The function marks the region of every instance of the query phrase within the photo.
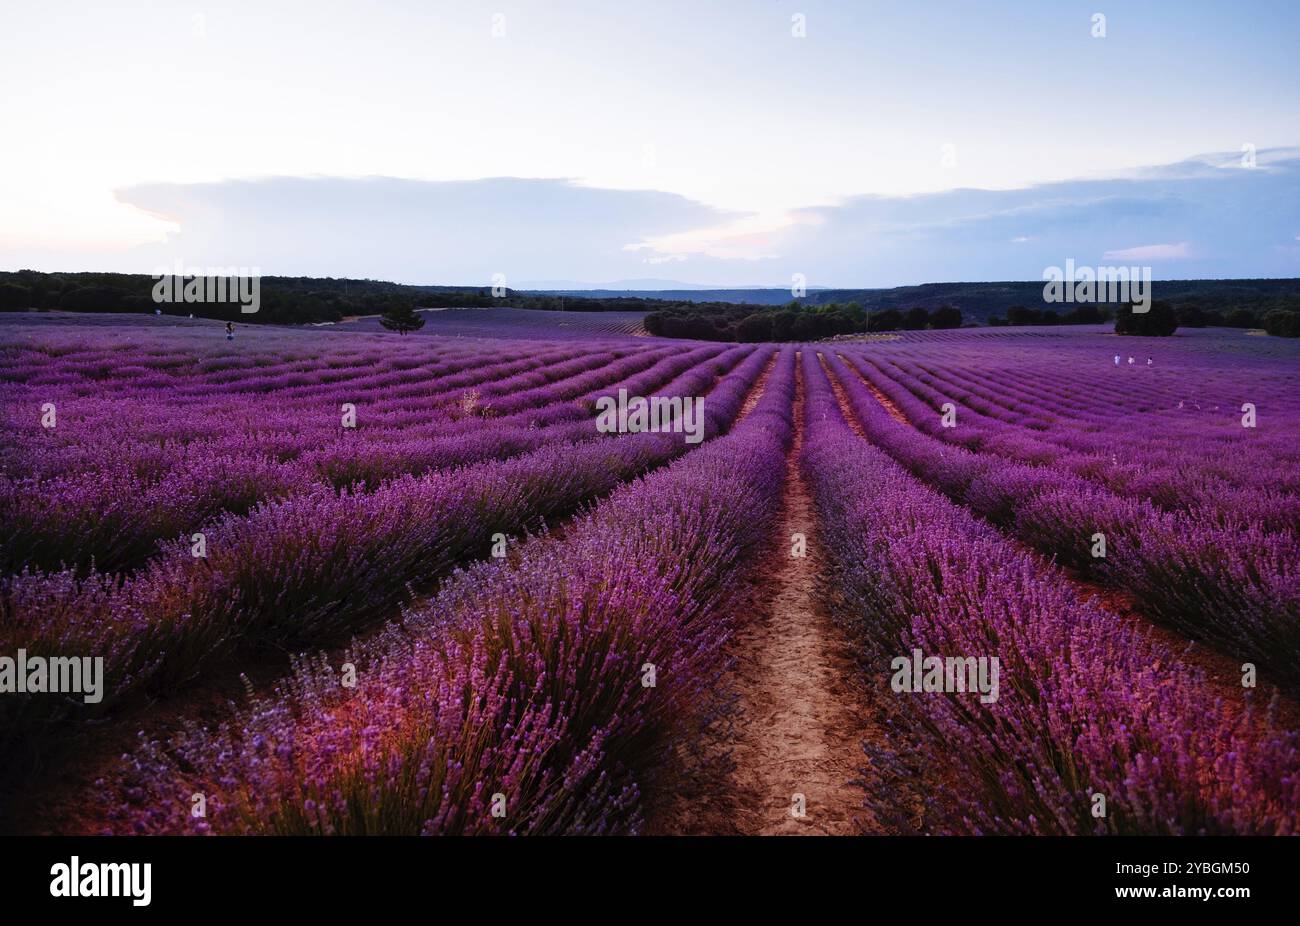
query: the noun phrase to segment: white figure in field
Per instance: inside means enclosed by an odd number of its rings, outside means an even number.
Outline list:
[[[1120,366],[1121,359],[1120,355],[1115,355],[1114,358],[1114,364],[1118,366],[1119,364]]]
[[[1134,357],[1130,356],[1128,358],[1128,362],[1129,366],[1134,364]]]
[[[1150,357],[1148,357],[1146,363],[1147,366],[1149,367],[1153,365],[1153,359]]]

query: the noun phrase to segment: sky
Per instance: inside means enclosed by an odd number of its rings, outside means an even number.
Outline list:
[[[163,267],[245,267],[268,273],[386,278],[415,283],[539,285],[654,279],[715,286],[789,286],[796,273],[810,286],[887,286],[943,280],[1039,279],[1049,265],[1144,264],[1159,278],[1300,276],[1300,3],[906,2],[486,2],[126,3],[7,4],[0,13],[0,119],[0,269],[155,271]]]

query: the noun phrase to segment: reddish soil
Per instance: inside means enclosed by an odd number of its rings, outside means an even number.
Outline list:
[[[786,489],[772,542],[751,574],[732,645],[735,664],[730,684],[738,699],[727,733],[714,732],[704,748],[714,753],[709,780],[682,792],[664,817],[651,823],[651,831],[681,834],[848,834],[877,828],[863,818],[861,790],[850,784],[865,763],[861,741],[883,735],[869,719],[873,715],[846,637],[818,605],[816,580],[819,570],[815,515],[811,497],[798,465],[801,437],[798,427],[788,460]],[[808,537],[807,557],[792,557],[792,533]],[[802,388],[795,404],[795,422],[802,423]],[[803,795],[803,816],[795,815],[796,795]]]
[[[818,358],[823,371],[830,383],[842,416],[856,435],[865,440],[869,440],[849,401],[847,394],[839,380],[830,369],[823,355],[819,353]],[[904,424],[907,419],[902,419],[896,408],[890,413],[899,415]],[[878,399],[888,400],[882,395],[877,395]]]
[[[747,396],[738,415],[737,422],[744,419],[757,405],[764,393],[766,385],[779,357],[779,352],[775,352],[772,356]]]
[[[910,427],[912,424],[899,407],[892,400],[861,374],[857,374],[861,381],[876,399],[895,420]],[[829,376],[836,391],[841,407],[853,422],[855,429],[857,429],[856,417],[852,415],[850,407],[847,403],[846,396],[841,385],[828,371]],[[845,361],[846,365],[855,373],[858,372]]]

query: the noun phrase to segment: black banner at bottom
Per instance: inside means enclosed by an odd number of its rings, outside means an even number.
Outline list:
[[[1123,909],[1184,912],[1195,905],[1227,916],[1249,904],[1295,902],[1300,844],[1290,839],[1210,838],[1055,839],[974,838],[566,839],[36,838],[0,838],[4,860],[0,884],[8,911],[45,906],[87,913],[115,908],[129,916],[148,912],[222,914],[274,911],[335,915],[405,903],[462,899],[564,913],[566,908],[667,914],[672,905],[689,901],[695,908],[755,901],[765,906],[843,903],[865,910],[902,905],[933,912],[934,906],[978,902],[990,911],[1042,911],[1044,901],[1066,910]]]

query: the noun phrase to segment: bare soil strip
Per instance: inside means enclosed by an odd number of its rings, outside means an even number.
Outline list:
[[[818,605],[816,579],[820,570],[813,501],[798,464],[802,440],[802,386],[799,382],[794,410],[795,440],[787,462],[787,481],[776,533],[752,573],[750,586],[742,600],[732,647],[735,662],[731,685],[738,699],[729,732],[715,734],[705,749],[728,758],[730,768],[681,790],[666,819],[653,821],[650,831],[683,834],[848,834],[877,829],[862,808],[862,791],[851,783],[865,762],[861,741],[880,738],[848,639]],[[793,533],[807,537],[807,557],[792,556]],[[705,763],[714,770],[723,763]]]
[[[848,368],[858,375],[862,382],[875,398],[896,421],[910,427],[915,427],[894,401],[885,394],[869,380],[863,376],[847,361],[843,361]],[[847,402],[841,385],[827,368],[827,375],[831,380],[841,407],[842,412],[848,417],[855,430],[861,431],[855,416]]]
[[[871,443],[854,411],[843,386],[828,365],[823,356],[819,354],[819,362],[826,377],[830,384],[842,416],[856,435]],[[863,383],[869,387],[873,394],[890,413],[894,417],[902,423],[910,426],[910,422],[904,417],[899,409],[885,396],[863,378]]]
[[[780,356],[780,351],[773,353],[744,402],[737,417],[737,423],[745,418],[757,405],[762,398],[769,378]]]

